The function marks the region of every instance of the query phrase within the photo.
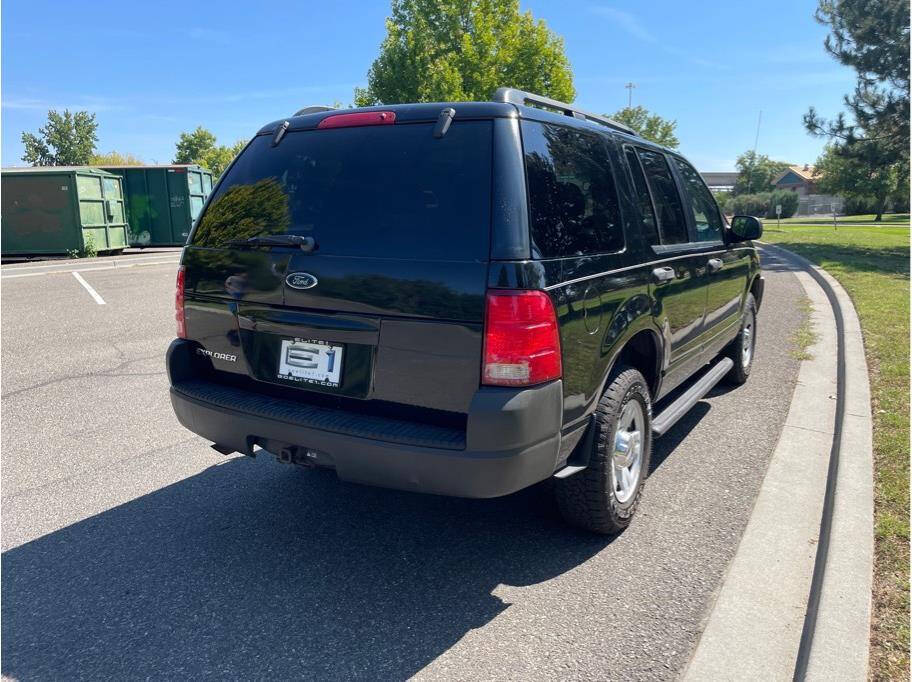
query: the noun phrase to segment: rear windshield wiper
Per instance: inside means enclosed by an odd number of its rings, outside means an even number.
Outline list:
[[[281,234],[277,235],[271,235],[255,236],[245,239],[238,239],[228,240],[227,245],[234,246],[246,246],[250,247],[265,246],[286,246],[297,247],[305,251],[314,251],[317,245],[313,237],[289,234]]]

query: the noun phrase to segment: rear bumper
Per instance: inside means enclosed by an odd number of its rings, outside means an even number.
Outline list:
[[[465,431],[322,408],[213,383],[192,374],[193,343],[177,339],[172,343],[167,355],[171,400],[176,415],[182,426],[223,447],[252,455],[255,444],[270,449],[289,447],[313,452],[318,465],[333,467],[342,480],[372,485],[455,496],[483,498],[506,495],[550,477],[558,462],[562,408],[562,386],[560,381],[523,389],[480,387],[471,403]]]

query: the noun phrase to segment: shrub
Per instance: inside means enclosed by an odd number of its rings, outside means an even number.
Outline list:
[[[85,236],[83,249],[79,257],[92,258],[97,257],[97,250],[94,238],[91,234]]]
[[[713,191],[712,193],[720,209],[724,213],[728,213],[727,207],[731,197],[731,193],[727,191]]]
[[[776,190],[771,193],[769,205],[766,214],[766,218],[771,219],[776,217],[776,205],[781,205],[782,209],[781,218],[791,218],[797,211],[799,203],[799,197],[796,192],[789,190]]]
[[[877,208],[876,201],[873,197],[863,196],[851,196],[845,198],[843,209],[844,215],[855,215],[875,213]]]
[[[906,193],[901,194],[898,194],[892,197],[891,202],[891,211],[898,213],[905,213],[910,211],[910,196]]]
[[[781,218],[792,217],[797,211],[799,203],[799,198],[796,192],[789,190],[776,190],[772,192],[764,192],[753,194],[743,194],[730,198],[727,205],[728,212],[737,215],[750,215],[769,219],[776,217],[776,205],[781,203],[782,209]]]
[[[749,215],[761,217],[766,215],[770,202],[771,193],[767,192],[752,194],[744,194],[733,197],[728,201],[728,210],[735,215]]]

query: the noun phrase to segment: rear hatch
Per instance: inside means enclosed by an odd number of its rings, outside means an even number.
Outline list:
[[[343,405],[412,406],[450,413],[465,413],[479,382],[485,290],[490,237],[492,121],[455,121],[444,137],[434,138],[434,121],[290,131],[276,144],[273,134],[256,137],[221,180],[190,238],[184,253],[187,335],[208,352],[215,376],[239,381],[255,390],[276,390],[303,400],[331,399]],[[316,248],[262,243],[294,239],[284,235],[310,238]]]

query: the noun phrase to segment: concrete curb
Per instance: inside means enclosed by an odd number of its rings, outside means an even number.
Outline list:
[[[181,254],[183,247],[150,247],[142,250],[135,248],[128,248],[118,255],[101,255],[91,258],[61,258],[51,257],[43,258],[37,257],[31,260],[11,261],[2,264],[3,270],[32,269],[42,267],[62,267],[74,265],[124,263],[154,258],[165,258]]]
[[[75,271],[84,272],[103,270],[121,269],[166,264],[176,264],[180,261],[181,250],[132,255],[128,254],[114,257],[103,257],[87,259],[57,259],[49,261],[35,261],[27,263],[5,264],[0,268],[0,278],[5,279],[22,278],[62,273],[67,274]]]
[[[808,350],[812,357],[801,364],[789,412],[746,529],[706,621],[704,630],[683,679],[689,680],[757,678],[783,680],[794,679],[815,565],[836,416],[838,326],[826,292],[809,272],[816,271],[834,291],[842,314],[845,363],[845,404],[840,441],[841,455],[836,476],[831,530],[816,619],[808,654],[806,679],[867,679],[873,555],[873,464],[870,397],[861,328],[852,302],[839,283],[823,270],[784,249],[763,245],[766,256],[796,269],[796,274],[812,304],[811,320],[818,340]]]

